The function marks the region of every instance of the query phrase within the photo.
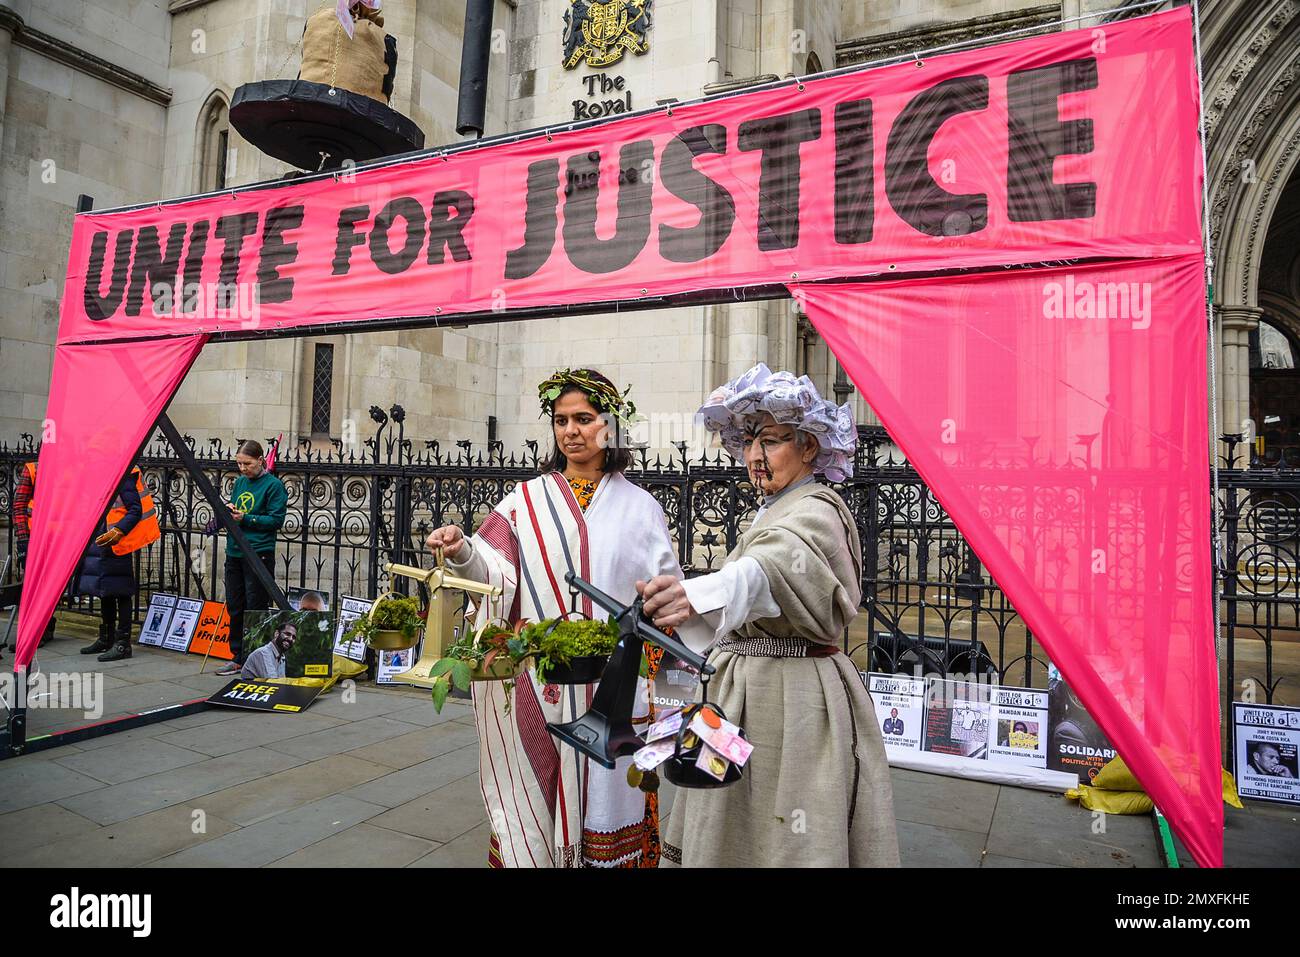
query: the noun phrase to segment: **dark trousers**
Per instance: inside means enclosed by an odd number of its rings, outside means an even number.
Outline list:
[[[244,614],[246,610],[258,610],[271,608],[271,598],[256,577],[246,566],[243,558],[226,557],[224,568],[226,603],[230,618],[229,637],[230,647],[235,663],[244,664],[242,641],[244,630]],[[256,553],[256,559],[261,561],[274,578],[274,551]]]
[[[101,619],[106,628],[106,635],[111,640],[118,639],[129,640],[130,631],[132,623],[132,601],[130,596],[107,596],[100,599]]]

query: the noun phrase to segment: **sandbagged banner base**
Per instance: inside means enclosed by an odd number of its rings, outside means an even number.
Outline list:
[[[892,753],[887,760],[890,766],[966,779],[1061,793],[1078,786],[1078,776],[1073,773],[1035,767],[973,761],[967,757],[930,752]]]

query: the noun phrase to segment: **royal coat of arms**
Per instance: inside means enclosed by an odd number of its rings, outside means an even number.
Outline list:
[[[640,56],[648,52],[647,31],[651,24],[651,0],[573,0],[565,13],[564,48],[564,68],[572,69],[585,59],[588,67],[606,67],[618,62],[627,51]]]

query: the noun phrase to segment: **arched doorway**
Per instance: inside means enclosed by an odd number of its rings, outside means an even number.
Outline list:
[[[1260,318],[1249,339],[1250,413],[1256,432],[1255,459],[1266,467],[1300,467],[1300,174],[1293,173],[1284,187],[1269,225],[1260,261],[1259,280]]]

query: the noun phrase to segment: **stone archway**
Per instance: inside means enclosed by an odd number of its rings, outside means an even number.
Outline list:
[[[1262,315],[1260,282],[1272,223],[1300,164],[1300,57],[1300,1],[1273,0],[1265,3],[1218,3],[1207,10],[1202,36],[1205,65],[1205,122],[1207,134],[1210,232],[1214,258],[1213,294],[1220,345],[1218,360],[1219,430],[1222,434],[1254,431],[1251,409],[1250,342]]]

